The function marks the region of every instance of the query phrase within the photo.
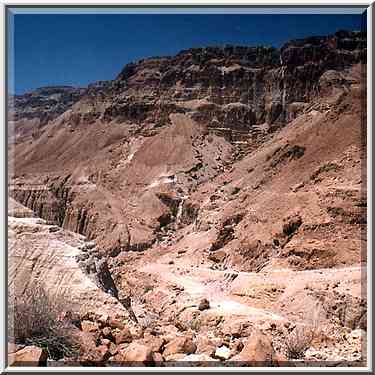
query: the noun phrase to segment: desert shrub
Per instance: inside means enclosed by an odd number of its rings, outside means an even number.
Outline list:
[[[305,353],[310,346],[315,337],[315,332],[311,327],[301,326],[297,326],[287,337],[285,342],[286,352],[288,359],[299,359],[304,357]]]
[[[311,175],[310,179],[312,180],[316,180],[321,173],[333,171],[334,172],[338,171],[340,168],[340,166],[334,163],[330,162],[328,162],[320,167]]]
[[[320,332],[320,326],[322,310],[322,306],[320,304],[316,304],[316,306],[311,309],[309,313],[309,316],[305,316],[306,325],[297,325],[291,333],[287,336],[285,341],[286,355],[289,359],[300,359],[304,357],[306,352],[311,346],[313,341],[319,336]]]
[[[26,290],[24,294],[11,296],[8,310],[9,332],[9,336],[10,340],[18,344],[33,345],[46,349],[51,359],[57,360],[63,357],[74,357],[78,354],[79,346],[72,334],[72,323],[60,318],[63,312],[70,308],[66,298],[62,294],[51,297],[47,294],[42,286],[38,285],[35,288]]]
[[[199,316],[194,318],[193,318],[190,323],[190,328],[194,331],[198,332],[201,328],[202,324],[202,321]]]

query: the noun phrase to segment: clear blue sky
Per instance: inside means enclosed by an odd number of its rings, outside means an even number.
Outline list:
[[[361,15],[259,15],[249,14],[217,15],[166,14],[162,15],[140,14],[135,15],[123,14],[83,14],[79,15],[69,14],[16,14],[14,18],[14,52],[15,86],[11,91],[22,93],[42,86],[53,85],[64,85],[85,86],[93,81],[113,79],[126,63],[150,56],[172,55],[183,49],[202,46],[231,44],[244,45],[265,45],[279,47],[290,39],[314,35],[322,35],[332,33],[339,29],[361,30]]]

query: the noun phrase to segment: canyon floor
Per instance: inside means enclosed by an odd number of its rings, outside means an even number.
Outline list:
[[[137,253],[128,254],[130,259],[124,268],[127,282],[134,282],[137,288],[132,293],[132,304],[138,323],[129,320],[129,314],[117,300],[105,293],[81,269],[75,259],[89,241],[82,236],[48,224],[21,205],[10,201],[9,232],[9,290],[32,288],[36,280],[50,287],[51,298],[57,293],[69,293],[70,307],[80,312],[80,328],[88,337],[80,338],[86,347],[83,355],[79,361],[67,358],[56,361],[50,359],[45,363],[50,366],[98,364],[102,365],[205,366],[271,365],[276,366],[348,366],[360,366],[365,363],[367,335],[364,329],[355,327],[365,310],[359,306],[366,277],[366,266],[355,266],[297,271],[275,266],[277,257],[259,272],[245,272],[232,269],[218,270],[204,262],[202,257],[187,250],[170,252],[165,248],[158,248],[141,255]],[[293,332],[301,327],[314,330],[314,336],[302,359],[288,359],[288,342],[294,339]],[[9,358],[16,364],[30,364],[29,360],[42,357],[41,353],[29,346],[11,344]],[[135,354],[129,353],[129,341],[133,346]],[[100,341],[99,347],[92,342],[93,337]],[[101,354],[94,356],[95,350]]]

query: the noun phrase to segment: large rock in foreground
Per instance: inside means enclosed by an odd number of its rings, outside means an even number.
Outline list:
[[[280,366],[280,362],[283,362],[283,358],[277,355],[273,347],[270,339],[265,335],[259,332],[255,332],[244,344],[242,351],[237,355],[232,358],[231,357],[231,361],[238,362],[238,366],[246,366],[255,367],[259,366],[263,367],[276,366]]]
[[[26,346],[26,347],[15,352],[9,354],[8,360],[9,366],[42,366],[46,365],[48,355],[46,350],[35,346]]]

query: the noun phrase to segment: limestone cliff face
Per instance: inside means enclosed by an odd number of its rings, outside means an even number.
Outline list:
[[[83,308],[89,311],[99,311],[105,313],[121,312],[125,311],[117,301],[101,290],[83,273],[76,260],[76,256],[80,254],[80,248],[84,243],[84,237],[74,233],[65,231],[55,226],[47,225],[44,220],[34,217],[27,217],[28,210],[24,207],[23,215],[8,216],[9,254],[8,262],[9,266],[9,276],[8,283],[10,295],[20,295],[27,289],[33,288],[36,283],[43,285],[50,296],[67,294],[70,300],[78,309]],[[20,213],[21,205],[10,201],[10,214],[14,215],[14,206]]]
[[[50,179],[48,177],[38,183],[38,178],[30,179],[26,179],[18,178],[13,180],[9,190],[9,195],[18,202],[30,209],[39,217],[45,219],[48,224],[60,226],[67,230],[78,233],[85,236],[89,239],[99,237],[103,233],[107,233],[116,227],[115,221],[111,219],[111,212],[106,213],[105,209],[100,201],[95,205],[96,198],[90,198],[89,193],[92,189],[91,185],[72,183],[67,176]]]
[[[143,121],[148,118],[156,123],[164,121],[166,115],[172,111],[189,112],[212,127],[225,127],[237,130],[251,131],[253,125],[265,122],[269,124],[286,122],[293,118],[293,103],[308,103],[319,94],[318,80],[326,70],[342,70],[360,61],[363,42],[359,33],[349,32],[338,32],[334,35],[289,41],[279,50],[273,48],[229,46],[222,48],[209,47],[186,50],[173,57],[146,59],[126,66],[116,79],[106,89],[111,96],[111,104],[105,109],[105,117],[110,118],[133,118]]]
[[[41,124],[53,119],[70,109],[70,113],[64,118],[73,128],[81,123],[92,123],[100,119],[106,122],[113,120],[162,125],[167,122],[170,113],[181,112],[189,114],[213,128],[226,128],[249,132],[255,124],[285,123],[295,117],[296,108],[303,109],[303,105],[312,101],[319,93],[319,79],[326,70],[342,70],[364,60],[364,39],[360,32],[340,31],[333,35],[295,40],[290,41],[279,49],[268,47],[248,47],[238,46],[195,48],[183,51],[172,57],[155,57],[128,64],[113,81],[104,81],[89,85],[87,89],[59,88],[44,88],[14,98],[14,113],[12,117],[16,120],[38,118]]]

